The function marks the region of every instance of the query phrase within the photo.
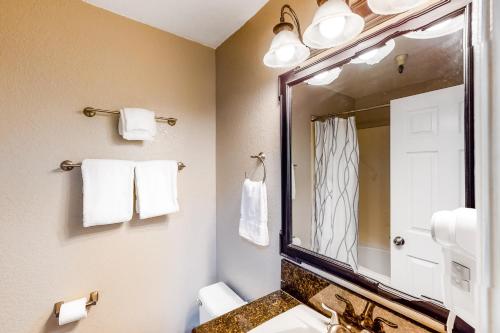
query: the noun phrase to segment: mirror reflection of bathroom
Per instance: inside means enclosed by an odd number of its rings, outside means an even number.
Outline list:
[[[323,72],[292,88],[292,171],[293,240],[294,244],[351,266],[354,271],[412,295],[442,301],[443,297],[439,274],[442,253],[440,249],[432,240],[430,232],[431,215],[436,211],[465,206],[464,139],[464,124],[463,16],[441,22],[423,32],[414,32],[385,41],[381,46],[368,49],[346,64]],[[445,34],[442,29],[445,24],[449,27]]]

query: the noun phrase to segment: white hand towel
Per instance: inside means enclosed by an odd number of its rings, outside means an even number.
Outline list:
[[[240,236],[258,245],[265,246],[269,245],[269,239],[267,222],[268,218],[267,203],[267,193],[266,184],[261,181],[257,182],[246,179],[243,184],[241,204],[241,214],[239,228],[239,232]]]
[[[139,140],[152,141],[156,133],[156,121],[154,112],[148,110],[136,108],[124,108],[120,110],[120,115],[118,127],[119,133],[125,140]]]
[[[177,182],[178,166],[177,161],[159,161],[153,161],[137,162],[135,170],[136,198],[136,207],[141,219],[164,215],[177,212],[179,208],[177,197]]]
[[[133,196],[134,162],[129,161],[111,160],[97,160],[87,159],[82,162],[83,192],[83,223],[84,227],[124,222],[132,220],[133,212]]]

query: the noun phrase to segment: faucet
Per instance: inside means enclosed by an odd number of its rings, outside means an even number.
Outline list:
[[[360,326],[365,329],[372,329],[374,323],[373,316],[373,312],[375,308],[375,304],[371,302],[367,301],[367,302],[364,309],[362,313],[359,317],[359,326]]]
[[[356,315],[354,307],[350,301],[336,293],[336,298],[341,301],[346,305],[344,312],[342,316],[347,322],[364,330],[364,332],[385,333],[384,324],[392,328],[398,328],[398,325],[392,322],[381,317],[377,317],[373,320],[373,313],[376,306],[373,302],[367,301],[363,311],[360,315]]]
[[[338,294],[336,294],[336,298],[340,301],[344,303],[345,303],[345,308],[344,312],[342,316],[345,320],[351,324],[358,325],[359,323],[359,317],[356,315],[354,307],[350,301],[342,296]]]
[[[373,312],[376,307],[374,303],[367,301],[363,313],[359,317],[360,321],[359,322],[359,326],[364,329],[371,331],[375,333],[385,333],[384,324],[392,328],[398,328],[398,325],[388,320],[381,317],[376,317],[374,321],[373,316]]]
[[[385,330],[383,324],[385,324],[390,327],[393,328],[398,328],[398,325],[392,322],[380,317],[376,317],[373,323],[372,329],[374,333],[385,333]]]
[[[323,303],[321,304],[323,308],[323,309],[330,313],[331,315],[330,321],[327,325],[327,333],[351,333],[351,330],[345,326],[341,324],[340,323],[337,312],[334,310],[330,308]]]

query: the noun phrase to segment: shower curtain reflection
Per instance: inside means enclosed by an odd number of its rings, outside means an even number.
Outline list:
[[[314,193],[312,223],[312,250],[316,252],[348,264],[357,272],[358,266],[358,235],[359,169],[359,152],[355,116],[346,119],[336,117],[314,122],[314,134],[315,140],[314,155]]]

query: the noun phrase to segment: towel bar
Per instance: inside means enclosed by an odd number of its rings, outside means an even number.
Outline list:
[[[82,164],[80,163],[73,163],[73,162],[69,160],[66,160],[60,163],[60,169],[64,171],[70,171],[74,169],[76,167],[81,167]],[[183,162],[178,162],[178,169],[179,171],[183,170],[186,166]]]
[[[100,109],[92,107],[87,107],[83,109],[83,113],[88,117],[94,117],[97,113],[116,114],[120,114],[120,111],[116,110],[110,110]],[[154,118],[158,121],[165,121],[171,126],[175,126],[177,122],[177,118],[167,117],[158,117],[160,116]]]
[[[98,291],[92,291],[90,295],[88,300],[86,303],[86,307],[90,307],[91,306],[96,305],[99,298],[99,294]],[[59,316],[61,307],[64,303],[64,301],[62,301],[54,304],[54,311],[53,311],[56,318],[60,317]]]

